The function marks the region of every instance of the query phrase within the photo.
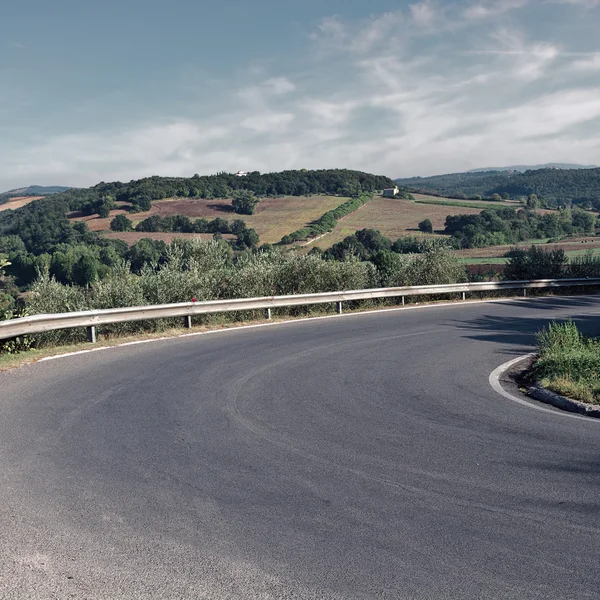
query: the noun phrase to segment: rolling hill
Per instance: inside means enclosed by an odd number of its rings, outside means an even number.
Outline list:
[[[33,185],[31,186],[15,189],[0,193],[0,205],[5,204],[14,199],[20,200],[29,198],[34,199],[68,191],[75,188],[64,186],[45,186]],[[22,202],[19,207],[27,203],[28,202]]]
[[[501,195],[506,194],[511,198],[519,198],[533,193],[545,199],[550,207],[572,202],[576,204],[589,204],[600,210],[600,168],[584,169],[564,169],[549,168],[527,171],[523,173],[511,171],[495,171],[456,173],[427,177],[401,178],[396,180],[397,184],[406,188],[412,192],[438,195],[459,198],[478,196],[488,198],[496,193]]]
[[[66,186],[45,186],[34,185],[26,187],[15,189],[0,193],[0,196],[18,196],[22,197],[29,196],[42,196],[64,192],[73,188]]]

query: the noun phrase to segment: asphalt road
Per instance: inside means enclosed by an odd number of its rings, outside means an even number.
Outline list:
[[[408,310],[310,321],[141,344],[40,363],[0,375],[0,599],[59,599],[175,598],[262,599],[354,598],[433,599],[598,599],[600,595],[600,422],[518,404],[497,394],[488,384],[489,373],[503,362],[532,350],[533,333],[551,318],[574,317],[588,333],[600,335],[600,296],[513,301]]]

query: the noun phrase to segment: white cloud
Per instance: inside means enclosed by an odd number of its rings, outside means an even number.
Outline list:
[[[421,26],[428,27],[434,24],[434,23],[439,16],[438,12],[429,0],[423,0],[425,1],[410,5],[410,10],[413,21]]]
[[[528,4],[530,0],[492,0],[494,1],[478,2],[467,7],[462,15],[467,21],[483,19],[497,16],[510,11],[521,8]]]
[[[269,99],[275,96],[281,96],[295,91],[296,87],[288,78],[282,77],[277,77],[268,79],[257,85],[250,86],[239,91],[238,96],[247,103],[253,106],[261,106],[267,103]]]
[[[264,84],[265,89],[276,95],[286,94],[294,91],[297,87],[290,81],[284,77],[278,77],[267,80]]]
[[[600,0],[546,0],[546,4],[561,4],[577,6],[581,6],[588,9],[593,8],[600,5]]]
[[[572,64],[572,68],[578,71],[593,71],[600,70],[600,53],[590,55],[586,58],[582,58],[574,61]]]
[[[241,121],[241,126],[256,132],[267,133],[279,133],[287,131],[291,122],[294,120],[294,115],[289,113],[266,113],[249,116]]]

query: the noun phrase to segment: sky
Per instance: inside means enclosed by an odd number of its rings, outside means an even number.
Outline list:
[[[403,2],[384,0],[107,0],[96,2],[76,0],[28,0],[4,5],[0,22],[0,191],[33,184],[87,186],[103,181],[126,181],[152,175],[186,176],[238,170],[267,172],[298,168],[351,168],[394,177],[423,176],[489,166],[557,162],[600,163],[600,0],[431,0]]]

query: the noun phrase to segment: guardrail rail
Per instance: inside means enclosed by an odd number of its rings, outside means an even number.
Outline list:
[[[467,293],[504,290],[521,290],[525,297],[528,289],[546,289],[592,286],[600,286],[600,278],[588,278],[584,279],[558,279],[465,283],[371,289],[243,299],[221,300],[119,308],[52,314],[42,314],[7,320],[0,323],[0,340],[61,329],[81,327],[87,328],[88,338],[91,342],[96,342],[96,326],[127,322],[165,318],[184,317],[186,327],[191,328],[193,315],[252,310],[265,310],[265,318],[271,318],[271,309],[276,308],[331,303],[336,303],[337,312],[341,313],[344,302],[359,300],[400,297],[404,305],[404,298],[409,296],[438,295],[461,293],[464,301]]]

